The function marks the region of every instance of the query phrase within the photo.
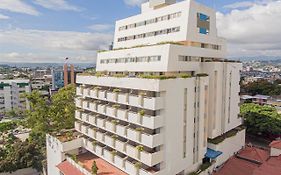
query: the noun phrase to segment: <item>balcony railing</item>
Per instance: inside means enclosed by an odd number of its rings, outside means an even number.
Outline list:
[[[138,131],[136,129],[130,128],[127,126],[117,123],[113,123],[106,118],[103,118],[91,116],[92,117],[88,117],[95,122],[90,122],[90,120],[85,120],[88,118],[86,117],[85,117],[81,119],[78,117],[76,117],[77,119],[96,127],[100,128],[104,130],[113,134],[116,134],[120,136],[133,141],[134,142],[145,145],[146,146],[152,148],[159,146],[163,144],[163,138],[161,134],[155,134],[151,135],[144,132]],[[86,130],[86,129],[82,127],[82,129]]]
[[[133,158],[136,160],[137,160],[148,166],[153,166],[163,161],[163,152],[161,151],[151,153],[144,151],[140,151],[135,147],[131,145],[126,142],[122,142],[122,141],[118,139],[113,137],[113,135],[108,135],[108,133],[103,133],[99,131],[96,131],[96,137],[93,136],[95,135],[90,134],[91,132],[85,133],[82,129],[81,133],[99,142],[100,143],[107,145],[107,146]]]
[[[137,125],[151,129],[155,129],[163,126],[163,118],[160,116],[155,116],[143,115],[128,110],[120,109],[109,106],[88,101],[85,100],[82,102],[78,99],[77,103],[80,104],[82,103],[82,106],[77,106],[89,111],[108,116],[115,119],[120,120]]]
[[[134,95],[129,93],[125,93],[108,91],[100,90],[97,88],[93,90],[89,88],[84,88],[83,86],[83,89],[78,87],[77,89],[77,93],[75,93],[79,96],[93,98],[98,100],[102,100],[110,102],[113,102],[136,107],[140,107],[151,110],[158,110],[163,108],[164,106],[163,97],[148,97],[141,95]]]
[[[84,138],[83,141],[86,149],[91,152],[102,158],[111,164],[124,171],[131,175],[158,175],[159,173],[159,171],[149,171],[144,169],[143,167],[147,167],[144,165],[139,168],[136,167],[132,161],[125,156],[121,156],[120,154],[113,154],[113,153],[109,148],[105,147],[103,147],[97,144],[93,145],[88,139]]]

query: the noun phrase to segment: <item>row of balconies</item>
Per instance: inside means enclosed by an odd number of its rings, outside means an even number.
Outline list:
[[[90,125],[101,129],[111,133],[119,135],[121,137],[128,139],[132,141],[146,146],[152,148],[159,146],[163,144],[163,138],[161,134],[154,134],[150,132],[152,131],[147,129],[141,128],[142,127],[137,128],[133,126],[130,126],[130,124],[126,124],[119,122],[115,120],[109,120],[106,118],[102,118],[90,115],[84,114],[83,114],[81,119],[81,115],[76,115],[76,118]]]
[[[95,102],[92,102],[80,99],[76,99],[76,106],[80,108],[103,115],[105,115],[115,119],[142,126],[150,129],[154,129],[159,128],[163,126],[163,118],[160,116],[150,116],[145,114],[145,112],[141,113],[142,112],[137,113],[129,110],[126,110],[110,106],[109,105],[99,104]]]
[[[137,160],[150,167],[155,165],[163,161],[163,151],[159,151],[155,152],[152,148],[151,150],[153,150],[150,152],[146,151],[147,149],[140,145],[136,146],[131,145],[128,140],[120,138],[117,136],[113,134],[101,131],[94,130],[96,129],[94,128],[90,128],[84,125],[80,126],[78,125],[80,124],[76,124],[77,130],[81,132],[83,134],[113,149],[114,149],[119,152]]]
[[[99,90],[98,88],[94,89],[77,87],[77,95],[79,96],[92,98],[100,100],[106,100],[104,101],[114,102],[118,103],[137,107],[141,107],[146,109],[155,110],[162,109],[164,105],[162,97],[147,97],[143,95],[135,95],[128,93],[122,93],[118,91],[115,92],[111,91]]]
[[[89,151],[100,157],[118,168],[131,175],[156,175],[160,173],[156,170],[139,162],[134,160],[135,159],[130,158],[123,154],[115,151],[107,146],[100,144],[94,143],[88,139],[84,138],[83,140],[84,144],[84,147]],[[140,153],[140,156],[144,157],[143,154]],[[134,150],[131,154],[135,152]]]
[[[94,112],[105,115],[109,116],[109,117],[124,121],[138,125],[142,125],[143,126],[151,129],[155,129],[163,126],[163,118],[160,116],[154,116],[146,115],[145,112],[142,114],[140,112],[138,113],[128,110],[118,108],[106,105],[94,103],[95,102],[88,102],[84,101],[82,105],[83,108],[88,110]],[[89,103],[91,104],[86,104]]]

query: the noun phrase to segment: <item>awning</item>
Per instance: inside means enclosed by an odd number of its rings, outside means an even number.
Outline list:
[[[208,148],[207,149],[207,154],[206,152],[205,157],[212,159],[214,159],[221,155],[223,153],[220,151],[216,151],[212,149]]]

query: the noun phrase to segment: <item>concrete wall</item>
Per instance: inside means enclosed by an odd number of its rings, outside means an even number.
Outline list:
[[[223,154],[218,157],[216,161],[216,166],[218,166],[222,164],[231,157],[245,146],[245,130],[243,130],[239,132],[234,136],[229,138],[226,138],[223,142],[216,145],[214,144],[209,143],[208,146],[210,148],[214,150],[223,152]]]

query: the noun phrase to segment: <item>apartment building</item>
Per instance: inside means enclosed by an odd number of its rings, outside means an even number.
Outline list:
[[[113,50],[99,52],[97,60],[96,75],[77,75],[77,82],[76,117],[75,128],[82,136],[71,146],[76,154],[93,154],[93,159],[108,163],[116,169],[130,175],[184,175],[194,172],[201,172],[200,165],[209,163],[210,167],[203,173],[210,173],[243,147],[245,142],[245,130],[241,127],[242,121],[239,115],[239,86],[241,63],[225,59],[226,55],[226,43],[224,39],[217,36],[216,21],[216,11],[192,0],[186,0],[179,2],[175,0],[152,0],[142,5],[140,14],[116,22]],[[84,174],[90,174],[90,168],[83,164],[84,160],[71,161],[67,155],[62,154],[58,162],[48,157],[48,170],[53,175],[61,174],[68,175],[67,167],[74,167]],[[47,152],[53,155],[57,152],[56,145],[61,145],[57,140],[55,144],[51,141],[56,139],[48,135],[47,142]]]
[[[7,111],[9,111],[15,109],[24,110],[29,108],[29,105],[25,97],[23,97],[23,94],[26,93],[30,93],[31,91],[30,81],[28,80],[0,80],[0,111],[1,113]]]

